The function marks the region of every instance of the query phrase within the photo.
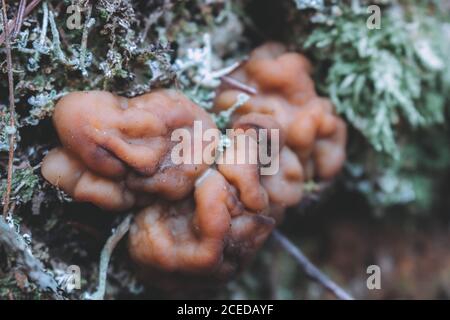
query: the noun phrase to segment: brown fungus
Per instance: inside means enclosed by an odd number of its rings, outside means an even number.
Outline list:
[[[141,209],[130,229],[129,238],[129,251],[141,274],[154,284],[167,288],[204,285],[225,281],[241,270],[267,238],[277,223],[283,219],[285,209],[301,201],[304,181],[311,178],[331,179],[339,172],[345,159],[346,125],[335,113],[329,100],[317,96],[310,74],[313,67],[306,58],[296,53],[286,53],[285,48],[279,44],[269,43],[253,51],[249,60],[230,76],[236,80],[255,88],[257,93],[235,111],[231,118],[231,131],[227,132],[227,143],[219,154],[219,138],[208,141],[202,139],[205,130],[217,128],[210,115],[179,92],[172,90],[157,90],[139,97],[128,99],[99,91],[70,93],[58,102],[53,118],[62,146],[49,152],[42,163],[42,174],[51,183],[59,187],[78,201],[90,202],[107,210]],[[202,152],[201,162],[173,163],[173,153],[178,143],[171,138],[176,129],[186,129],[195,139],[188,142],[188,154]],[[227,110],[235,104],[240,91],[224,84],[219,90],[215,103],[215,112]],[[276,170],[270,174],[263,174],[263,170],[276,164]],[[195,135],[197,121],[201,124],[201,137]],[[262,147],[270,157],[268,163],[261,152]],[[199,150],[194,147],[201,140]]]
[[[262,174],[260,160],[257,165],[253,165],[253,171],[250,175],[237,171],[234,179],[245,185],[250,189],[251,185],[259,187],[254,190],[262,189],[267,196],[267,200],[270,204],[271,216],[278,216],[276,208],[281,209],[282,213],[285,208],[292,206],[300,202],[303,190],[304,175],[302,166],[294,153],[289,148],[285,146],[285,140],[284,133],[280,125],[273,116],[265,114],[253,113],[249,113],[239,117],[234,121],[233,126],[234,130],[242,129],[251,137],[247,138],[257,140],[258,152],[262,147],[261,142],[266,145],[266,151],[272,162],[276,162],[275,170],[267,174]],[[267,130],[267,140],[262,142],[258,133],[260,129]],[[234,170],[241,170],[245,167],[251,167],[247,162],[245,166],[234,166]],[[219,165],[219,170],[227,177],[225,172],[226,165]],[[278,133],[276,137],[272,136],[275,129]],[[267,163],[268,167],[274,163]],[[243,190],[244,195],[247,192]]]
[[[100,188],[107,186],[123,190],[123,198],[132,198],[131,192],[136,195],[149,194],[159,194],[168,199],[180,199],[192,192],[196,180],[209,166],[205,163],[213,159],[208,159],[200,163],[184,163],[175,165],[171,160],[171,152],[176,142],[172,141],[171,134],[175,129],[183,128],[192,133],[194,129],[194,121],[200,121],[202,125],[201,132],[216,126],[209,115],[179,92],[171,90],[159,90],[130,100],[102,91],[76,92],[68,94],[57,103],[53,117],[55,126],[63,146],[63,150],[51,152],[43,161],[42,175],[53,184],[60,187],[78,201],[88,201],[107,209],[121,210],[132,207],[137,203],[131,199],[114,207],[106,190],[96,190],[96,185]],[[82,173],[84,178],[91,177],[103,182],[92,186],[79,182],[76,190],[72,184]],[[92,192],[96,197],[80,197],[79,194]],[[201,147],[201,152],[206,146],[205,142]]]
[[[102,208],[108,210],[126,210],[136,205],[136,197],[125,185],[124,181],[117,181],[100,176],[87,169],[85,165],[73,155],[63,148],[55,148],[48,153],[42,164],[41,170],[44,177],[51,183],[72,196],[76,201],[93,203]]]
[[[346,125],[339,117],[335,115],[334,108],[328,99],[317,96],[311,76],[312,67],[308,60],[300,54],[287,52],[282,45],[275,43],[268,43],[256,49],[252,53],[249,60],[232,74],[231,78],[253,87],[258,92],[233,113],[233,120],[238,121],[241,116],[250,113],[258,113],[270,115],[280,124],[286,137],[286,145],[296,153],[303,166],[305,178],[331,179],[339,172],[345,160]],[[232,88],[228,85],[223,85],[219,90],[215,104],[215,110],[219,112],[230,108],[242,92],[238,89]]]
[[[247,210],[238,198],[236,189],[217,171],[209,168],[197,182],[193,198],[172,202],[158,202],[142,210],[135,219],[135,224],[130,228],[129,247],[131,256],[140,266],[143,273],[151,277],[147,270],[165,271],[166,275],[180,277],[201,275],[214,280],[225,280],[237,272],[261,245],[269,235],[275,224],[272,218]],[[165,276],[164,279],[153,279],[153,281],[171,282]]]
[[[161,90],[130,100],[105,92],[78,92],[70,94],[59,101],[54,114],[54,123],[63,146],[50,151],[43,161],[42,174],[51,183],[59,187],[78,201],[90,202],[108,210],[123,210],[131,208],[144,207],[136,217],[130,231],[129,242],[129,251],[132,258],[140,267],[140,271],[147,277],[164,272],[168,275],[176,274],[183,279],[188,275],[203,275],[215,280],[227,279],[241,269],[267,238],[275,225],[275,221],[270,215],[269,197],[261,182],[257,160],[251,164],[244,158],[244,163],[218,164],[216,170],[209,164],[191,165],[187,164],[173,165],[171,155],[174,144],[170,137],[174,129],[183,128],[192,133],[194,120],[202,121],[203,130],[216,128],[209,115],[178,92],[166,90]],[[243,119],[239,125],[241,130],[230,136],[231,142],[242,136],[251,143],[231,146],[222,154],[227,155],[233,150],[238,155],[248,156],[258,151],[258,136],[249,135],[242,129],[248,127],[269,128],[280,127],[275,121],[257,114]],[[161,282],[171,282],[159,275]],[[213,139],[213,150],[218,145]],[[209,156],[216,157],[213,151]]]
[[[236,126],[228,137],[231,142],[217,160],[217,169],[210,168],[197,180],[193,198],[172,202],[157,202],[141,211],[130,231],[129,246],[132,258],[137,261],[141,272],[154,283],[164,283],[165,287],[178,287],[169,279],[177,279],[178,284],[189,282],[187,278],[201,275],[210,282],[215,283],[226,280],[238,272],[250,259],[270,234],[277,221],[271,215],[269,196],[261,181],[257,154],[259,145],[257,136]],[[245,123],[247,130],[256,126],[267,129],[268,126],[273,129],[276,125],[270,118],[264,119],[257,115],[253,120],[250,114],[241,125]],[[167,271],[166,277],[160,272]],[[255,157],[252,162],[249,157]]]

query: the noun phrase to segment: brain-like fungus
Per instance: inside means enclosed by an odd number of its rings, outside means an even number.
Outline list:
[[[279,124],[283,130],[286,138],[286,144],[298,157],[303,167],[305,178],[329,179],[335,176],[341,168],[345,160],[346,124],[334,112],[334,108],[328,99],[319,97],[316,92],[313,81],[310,75],[312,67],[308,60],[300,54],[287,52],[281,44],[273,43],[268,43],[254,50],[250,56],[249,60],[233,73],[230,77],[246,85],[254,88],[257,92],[234,113],[233,118],[235,120],[248,113],[257,113],[271,115]],[[243,93],[240,89],[224,84],[219,90],[215,104],[215,111],[219,112],[226,110],[231,107],[239,95]]]
[[[126,186],[124,181],[116,181],[96,174],[91,171],[75,156],[63,148],[55,148],[48,153],[42,164],[41,170],[44,177],[50,182],[72,196],[76,201],[85,202],[90,202],[98,206],[107,210],[126,210],[136,205],[136,196]]]
[[[257,156],[259,143],[257,135],[252,135],[250,131],[236,127],[229,136],[230,143],[217,160],[216,168],[210,168],[197,180],[193,197],[178,201],[159,201],[143,210],[138,215],[135,223],[130,230],[129,245],[131,255],[143,270],[152,270],[152,283],[164,281],[164,286],[177,286],[170,279],[177,279],[177,284],[188,282],[190,276],[196,277],[200,275],[214,282],[227,280],[245,265],[270,234],[276,223],[276,217],[273,217],[269,199],[269,194],[263,186],[260,174],[260,164]],[[253,127],[252,119],[248,118],[245,124]],[[162,271],[168,272],[169,278],[160,276]],[[265,122],[255,121],[260,127]]]
[[[231,75],[236,81],[257,90],[255,94],[232,114],[228,129],[220,134],[211,115],[176,90],[158,90],[129,100],[104,91],[78,92],[70,93],[58,102],[52,119],[63,146],[51,150],[43,160],[42,173],[47,180],[70,195],[77,201],[89,202],[110,211],[139,209],[129,232],[129,252],[141,275],[164,288],[213,283],[227,280],[242,269],[283,218],[285,209],[300,202],[303,195],[303,185],[306,179],[330,179],[338,173],[345,159],[346,127],[343,121],[336,115],[330,102],[317,96],[310,74],[312,67],[306,58],[296,53],[287,53],[282,45],[270,43],[255,50],[248,61]],[[224,111],[234,106],[242,90],[223,83],[218,92],[214,112]],[[192,139],[182,144],[189,147],[183,150],[183,159],[193,159],[201,152],[201,161],[175,162],[173,156],[179,144],[172,138],[177,129],[184,129]],[[216,139],[203,139],[208,128],[218,132]]]
[[[255,206],[264,203],[265,207],[269,206],[270,216],[275,217],[278,223],[281,219],[285,208],[292,206],[300,202],[303,190],[302,186],[304,181],[303,169],[297,157],[285,144],[285,135],[279,123],[270,115],[255,113],[248,113],[237,118],[233,124],[233,136],[230,145],[223,154],[225,158],[229,152],[235,150],[237,161],[240,154],[246,154],[247,158],[244,164],[219,164],[218,168],[229,181],[233,181],[235,186],[242,186],[239,190],[245,204],[245,198],[249,199],[246,203],[251,203]],[[235,142],[242,133],[244,129],[245,135],[250,143],[244,146],[237,144],[242,150],[236,150]],[[261,130],[267,130],[267,139],[261,139]],[[262,161],[261,156],[267,156],[267,161]],[[253,154],[257,161],[250,161]]]
[[[159,90],[130,100],[102,91],[76,92],[68,94],[58,102],[53,116],[54,124],[64,149],[51,151],[43,161],[42,174],[47,180],[72,196],[76,201],[88,201],[106,209],[122,210],[133,207],[148,194],[159,194],[168,199],[181,199],[192,192],[196,180],[208,167],[207,163],[213,159],[205,159],[200,163],[189,163],[175,164],[171,159],[171,151],[175,144],[171,138],[171,134],[175,129],[184,128],[190,132],[194,131],[194,121],[201,121],[203,131],[216,127],[209,114],[178,92],[170,90]],[[116,200],[111,201],[110,190],[115,192]],[[201,146],[201,152],[206,143]]]
[[[260,246],[269,235],[275,224],[275,220],[263,214],[248,210],[239,199],[237,190],[217,171],[209,168],[197,181],[194,196],[185,200],[170,202],[158,202],[142,210],[137,216],[134,225],[130,228],[129,248],[132,258],[139,264],[141,271],[148,274],[144,269],[155,270],[157,275],[164,271],[182,281],[183,276],[202,276],[213,280],[224,281],[237,272]],[[153,281],[163,281],[168,283],[171,279],[156,277]]]

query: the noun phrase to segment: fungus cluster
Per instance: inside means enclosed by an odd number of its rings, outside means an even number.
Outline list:
[[[255,49],[246,63],[232,74],[232,78],[255,89],[256,93],[234,113],[233,120],[237,120],[244,114],[256,113],[270,115],[281,126],[286,138],[286,146],[296,154],[301,163],[306,178],[330,179],[338,173],[345,161],[346,126],[343,120],[335,115],[333,106],[330,101],[317,95],[311,75],[312,67],[309,61],[301,54],[288,52],[283,45],[276,43],[268,43]],[[219,92],[215,104],[215,110],[219,112],[228,109],[242,91],[224,84]]]
[[[345,154],[346,128],[344,122],[336,116],[329,101],[317,96],[310,76],[311,66],[307,59],[296,53],[287,53],[281,45],[271,43],[256,49],[248,61],[230,76],[238,81],[258,91],[232,115],[226,148],[221,148],[217,139],[207,142],[201,140],[200,151],[210,148],[215,151],[202,157],[202,162],[175,164],[171,156],[176,144],[171,138],[173,131],[181,128],[193,133],[195,121],[201,122],[203,131],[217,128],[211,116],[177,90],[159,90],[131,99],[122,98],[107,92],[98,91],[69,93],[57,103],[53,117],[55,127],[63,145],[47,153],[42,165],[42,174],[52,184],[60,188],[78,201],[90,202],[109,211],[118,211],[140,208],[129,233],[129,252],[142,274],[165,287],[175,284],[190,283],[197,278],[214,281],[225,281],[241,269],[263,243],[283,217],[285,209],[301,201],[305,178],[329,179],[336,175],[344,162]],[[277,161],[279,170],[269,175],[261,175],[262,160],[256,155],[257,162],[238,162],[216,161],[232,153],[247,159],[257,154],[262,142],[257,129],[278,130],[279,136],[268,136],[268,140],[277,139],[277,148],[271,150],[271,161]],[[218,91],[214,112],[224,111],[233,106],[242,91],[224,84]],[[238,144],[238,139],[243,139],[250,143]],[[187,144],[198,144],[197,140]]]
[[[175,129],[182,128],[191,131],[195,120],[201,121],[205,130],[216,127],[208,114],[179,92],[171,90],[159,90],[148,94],[130,99],[118,97],[108,92],[97,91],[69,93],[57,103],[53,117],[53,122],[64,148],[53,150],[43,162],[42,173],[49,182],[60,187],[78,201],[87,201],[109,210],[123,210],[132,208],[148,201],[146,194],[158,194],[172,200],[183,198],[193,190],[196,179],[207,169],[206,165],[185,163],[175,166],[170,158],[171,150],[174,144],[171,140],[171,134]]]

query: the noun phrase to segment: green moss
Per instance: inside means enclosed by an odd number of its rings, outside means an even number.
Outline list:
[[[352,125],[363,134],[377,151],[387,153],[396,158],[400,156],[397,141],[401,129],[406,123],[410,128],[429,127],[444,121],[443,113],[445,105],[443,94],[449,87],[444,88],[442,80],[445,75],[445,58],[438,49],[438,44],[446,40],[438,37],[441,30],[437,21],[431,30],[421,17],[416,17],[419,22],[415,25],[411,24],[406,17],[397,17],[391,11],[385,10],[382,16],[382,28],[378,30],[371,30],[365,26],[368,17],[365,13],[357,14],[346,9],[341,16],[336,17],[331,25],[319,25],[308,38],[304,45],[306,49],[310,49],[321,65],[330,64],[325,81],[324,90],[332,99],[339,113],[343,114]]]
[[[39,180],[38,176],[34,172],[34,168],[28,167],[23,169],[19,168],[14,170],[12,182],[11,195],[11,200],[17,204],[26,203],[30,201],[38,185]],[[0,186],[0,194],[4,194],[6,190],[7,179],[2,179]]]
[[[20,286],[18,283],[19,281],[12,275],[7,275],[0,279],[0,300],[4,299],[21,300],[38,300],[45,299],[45,294],[43,294],[38,290],[34,284],[29,282],[24,275],[17,271],[16,270],[16,274],[22,278]]]
[[[440,195],[437,189],[450,166],[450,158],[446,146],[449,142],[445,115],[450,91],[450,63],[448,53],[450,49],[448,33],[450,13],[439,7],[439,2],[410,2],[378,1],[381,8],[381,29],[369,29],[366,24],[370,14],[366,11],[368,3],[361,1],[336,2],[328,1],[323,8],[308,16],[310,21],[308,26],[291,34],[290,41],[295,41],[313,60],[318,88],[321,93],[331,98],[338,112],[343,115],[352,128],[349,149],[347,185],[364,193],[376,210],[397,205],[406,205],[416,211],[429,211]],[[301,10],[298,15],[306,17]],[[292,23],[297,24],[299,16]]]

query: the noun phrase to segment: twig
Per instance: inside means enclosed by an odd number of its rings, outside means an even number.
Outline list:
[[[278,285],[279,281],[280,265],[279,261],[280,251],[278,250],[273,250],[276,248],[272,245],[270,253],[271,257],[270,261],[267,261],[266,265],[268,277],[268,285],[270,297],[270,300],[278,300],[279,298],[279,294]]]
[[[256,95],[258,93],[256,89],[241,82],[235,79],[228,76],[223,76],[221,79],[223,82],[229,85],[233,88],[243,91],[248,94],[252,95]]]
[[[20,0],[18,11],[17,15],[15,20],[14,27],[12,34],[12,38],[15,38],[20,31],[25,16],[25,12],[27,3],[27,0]]]
[[[89,299],[96,300],[103,300],[106,290],[106,285],[107,273],[110,259],[113,252],[115,248],[119,242],[129,230],[132,215],[130,214],[121,222],[117,228],[112,231],[112,235],[108,239],[101,253],[100,259],[99,270],[99,284],[96,291],[91,295],[88,296]]]
[[[15,109],[14,92],[13,71],[11,50],[10,41],[10,34],[6,24],[8,20],[7,15],[6,1],[2,0],[2,15],[3,27],[6,39],[5,44],[7,60],[8,83],[9,93],[9,112],[10,116],[9,131],[9,153],[8,158],[7,181],[7,185],[5,194],[3,200],[3,216],[6,220],[10,207],[9,209],[12,181],[13,172],[14,150],[16,129],[15,126]]]
[[[324,287],[335,295],[338,299],[345,300],[353,300],[353,297],[347,293],[327,276],[323,273],[304,255],[300,249],[296,246],[280,232],[278,230],[274,230],[272,234],[272,238],[295,259],[300,266],[309,278],[319,283]]]
[[[37,49],[34,53],[33,61],[32,66],[33,64],[32,71],[36,71],[38,67],[38,61],[40,60],[41,54],[41,53],[46,51],[45,44],[48,26],[48,8],[46,3],[44,3],[43,6],[43,13],[41,29],[39,40],[39,45]]]
[[[47,32],[48,26],[48,8],[45,2],[43,5],[43,14],[41,30],[40,34],[39,43],[41,47],[44,47],[46,39]]]
[[[0,244],[4,245],[7,251],[15,255],[17,264],[21,267],[32,281],[43,291],[51,291],[53,298],[60,300],[64,298],[58,293],[58,285],[55,279],[49,274],[45,272],[42,262],[33,256],[22,236],[21,236],[0,216]]]
[[[246,103],[250,98],[247,94],[243,93],[239,93],[237,96],[236,102],[230,107],[227,109],[220,112],[216,115],[213,116],[214,119],[219,128],[225,128],[225,127],[228,123],[232,114],[238,109]]]
[[[2,45],[6,38],[6,33],[5,31],[11,32],[17,25],[16,22],[17,18],[15,18],[13,19],[7,23],[7,28],[2,28],[5,30],[4,31],[0,36],[0,45]],[[30,14],[33,10],[41,1],[42,0],[33,0],[26,8],[23,17],[24,18]]]
[[[144,28],[139,38],[140,43],[144,42],[145,39],[151,26],[155,24],[158,20],[164,13],[165,11],[170,10],[173,6],[173,2],[172,4],[170,0],[165,0],[163,4],[158,8],[151,12],[149,16],[145,19],[145,23]]]
[[[92,10],[92,5],[88,4],[87,15],[86,20],[83,31],[80,52],[80,69],[83,76],[87,76],[87,72],[85,64],[86,64],[86,59],[87,45],[89,30],[91,28],[92,24],[91,18]]]

